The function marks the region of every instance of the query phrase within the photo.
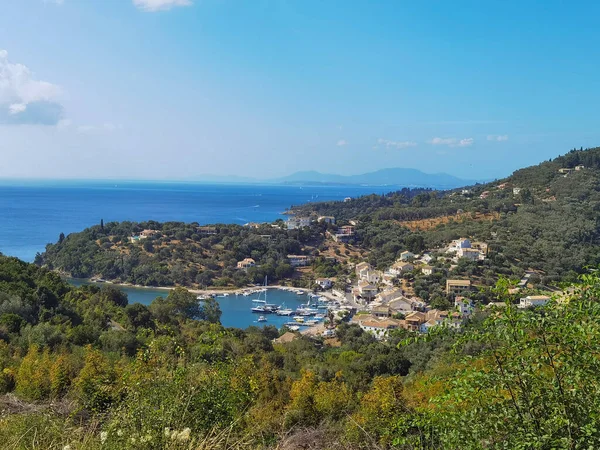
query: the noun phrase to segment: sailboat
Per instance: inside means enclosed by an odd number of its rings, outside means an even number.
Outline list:
[[[262,305],[255,306],[251,308],[251,312],[254,313],[265,314],[269,314],[277,312],[278,306],[271,304],[267,304],[267,288],[268,280],[266,276],[265,277],[264,288],[260,290],[265,293],[264,299],[260,299],[260,291],[259,294],[259,298],[251,300],[254,303],[262,303]]]

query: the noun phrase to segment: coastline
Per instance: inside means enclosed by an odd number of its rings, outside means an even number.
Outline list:
[[[85,284],[91,284],[99,286],[107,285],[137,289],[171,291],[178,287],[182,287],[190,292],[198,295],[217,296],[225,294],[234,295],[241,295],[247,292],[252,292],[264,288],[264,286],[256,286],[233,289],[194,289],[183,286],[151,286],[137,285],[129,283],[118,283],[107,280],[102,282],[99,282],[92,279],[67,277],[66,280],[75,280]],[[300,291],[305,294],[312,293],[311,289],[287,286],[283,285],[271,285],[266,287],[268,289],[280,289],[278,290],[292,289],[296,291]],[[346,300],[335,296],[330,292],[326,291],[319,291],[319,295],[332,299],[341,300]]]

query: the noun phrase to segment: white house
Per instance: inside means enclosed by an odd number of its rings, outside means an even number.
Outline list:
[[[377,320],[370,318],[366,320],[362,320],[358,322],[361,329],[374,335],[378,339],[384,339],[388,334],[390,330],[393,330],[401,327],[401,322],[397,321],[393,319]]]
[[[548,296],[544,295],[531,295],[520,299],[519,308],[525,308],[545,305],[545,304],[552,299]]]
[[[335,218],[332,216],[320,216],[319,218],[318,216],[317,222],[321,223],[334,224],[335,224]]]
[[[469,249],[472,247],[471,242],[468,238],[462,238],[452,241],[448,249],[448,252],[452,252],[453,253],[457,252],[462,249]]]
[[[402,261],[406,261],[415,257],[415,254],[409,251],[403,251],[400,256],[400,260]]]
[[[366,281],[360,281],[357,287],[353,290],[355,301],[361,299],[368,301],[372,301],[377,294],[377,287],[373,285]]]
[[[434,267],[427,265],[421,267],[421,271],[423,274],[424,275],[428,276],[433,274],[434,271]]]
[[[287,229],[291,230],[303,228],[305,227],[309,227],[311,223],[311,219],[308,217],[291,217],[286,221]]]
[[[458,295],[455,299],[454,305],[458,313],[462,316],[467,317],[472,314],[474,309],[472,300]]]
[[[403,274],[404,273],[410,272],[414,269],[414,265],[410,263],[402,261],[399,261],[395,263],[386,271],[390,274],[394,276],[399,276]]]
[[[331,279],[325,278],[317,278],[315,281],[315,283],[321,287],[323,289],[328,289],[332,287],[333,283]]]
[[[292,267],[296,267],[307,266],[310,262],[310,257],[309,257],[305,255],[287,255],[289,262]]]

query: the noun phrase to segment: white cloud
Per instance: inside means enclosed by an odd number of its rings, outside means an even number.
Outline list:
[[[487,138],[488,141],[495,141],[500,142],[509,140],[508,139],[508,135],[488,135]]]
[[[133,0],[133,4],[138,8],[144,11],[150,12],[154,12],[164,10],[168,10],[174,7],[183,6],[192,6],[192,0]]]
[[[336,144],[338,147],[342,147],[348,145],[348,141],[344,140],[346,139],[341,139],[339,140],[338,140]]]
[[[25,111],[27,107],[26,104],[20,103],[17,103],[9,105],[9,114],[14,115]]]
[[[394,141],[386,139],[381,138],[377,141],[378,145],[379,145],[383,146],[388,149],[392,148],[397,149],[403,149],[417,146],[417,143],[413,141]]]
[[[436,137],[427,142],[433,145],[445,145],[451,147],[466,147],[471,146],[474,142],[474,138],[465,138],[461,139],[453,138],[444,138]]]
[[[57,102],[62,90],[57,85],[44,81],[38,80],[27,66],[9,61],[7,50],[0,50],[0,123],[9,124],[38,124],[55,125],[62,117],[63,107]]]
[[[472,138],[464,138],[466,139],[462,139],[455,145],[458,147],[466,147],[470,146],[474,143],[474,139]]]

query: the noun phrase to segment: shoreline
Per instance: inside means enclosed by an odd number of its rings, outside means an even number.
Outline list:
[[[169,291],[176,289],[178,287],[182,287],[190,292],[198,295],[217,296],[225,294],[232,295],[241,295],[247,292],[254,292],[266,286],[257,286],[233,289],[194,289],[181,286],[174,286],[170,287],[160,286],[150,286],[136,285],[129,283],[118,283],[106,280],[102,282],[94,281],[93,279],[66,277],[67,281],[72,280],[81,282],[85,284],[91,284],[99,286],[103,285],[107,285],[137,289]],[[294,287],[282,285],[273,285],[265,287],[268,289],[289,290],[300,291],[304,294],[313,293],[313,290],[306,288]],[[344,301],[346,298],[341,298],[334,295],[329,291],[319,291],[318,295],[326,297],[332,300]]]

